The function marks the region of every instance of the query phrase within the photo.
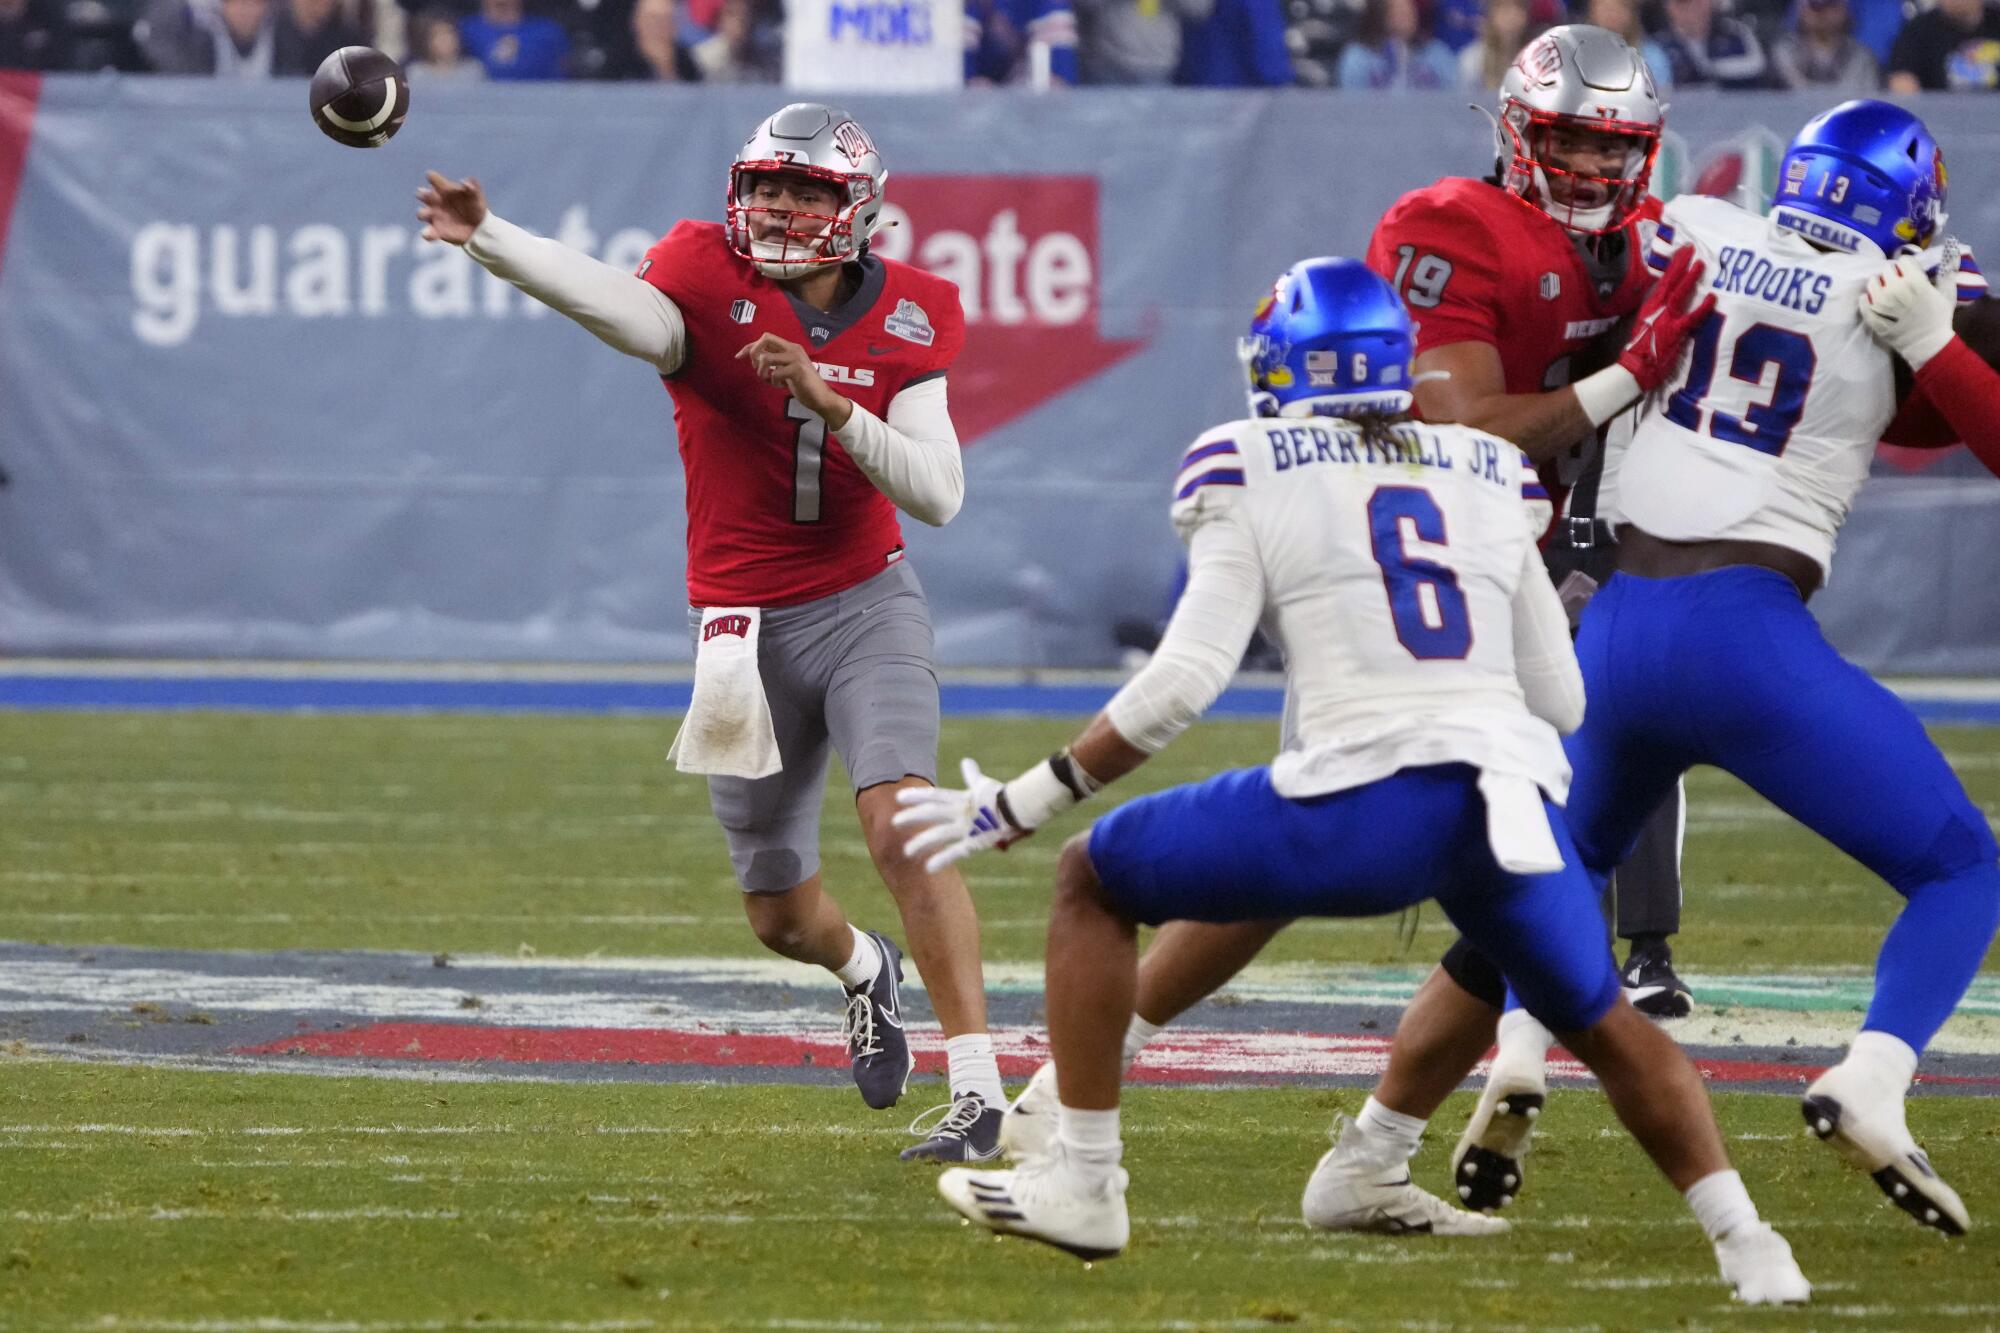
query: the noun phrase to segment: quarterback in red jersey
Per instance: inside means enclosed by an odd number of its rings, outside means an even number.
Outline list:
[[[951,1099],[905,1159],[970,1162],[995,1155],[1004,1094],[986,1022],[977,916],[957,871],[932,874],[903,856],[892,822],[898,789],[933,782],[940,708],[927,600],[904,556],[897,510],[938,526],[958,512],[965,483],[946,397],[946,373],[963,343],[963,315],[952,283],[868,252],[884,204],[887,170],[870,136],[846,113],[813,102],[782,107],[747,139],[730,168],[725,222],[681,221],[650,249],[635,276],[514,226],[491,212],[477,183],[430,174],[418,200],[426,238],[462,245],[478,263],[655,369],[671,396],[687,484],[689,628],[697,649],[694,697],[672,754],[683,771],[705,773],[753,930],[770,950],[833,971],[846,990],[846,1037],[855,1079],[870,1107],[893,1106],[914,1067],[900,1011],[901,950],[883,933],[857,930],[821,885],[817,829],[831,751],[838,750],[854,786],[857,814],[876,869],[893,895],[947,1043]]]

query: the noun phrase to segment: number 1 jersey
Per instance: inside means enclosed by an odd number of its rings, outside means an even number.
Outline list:
[[[1868,333],[1858,315],[1858,297],[1884,261],[1878,255],[1819,249],[1776,221],[1719,199],[1685,195],[1668,203],[1647,260],[1659,271],[1675,249],[1690,244],[1705,267],[1702,289],[1717,296],[1716,308],[1690,339],[1681,374],[1647,402],[1631,441],[1609,455],[1601,505],[1606,514],[1668,541],[1743,540],[1769,543],[1806,554],[1828,572],[1837,532],[1869,470],[1875,446],[1896,411],[1893,359]],[[1970,266],[1961,276],[1961,299],[1984,292],[1984,282]],[[1933,251],[1913,259],[1933,269],[1939,256]]]
[[[906,265],[870,257],[859,263],[861,282],[852,297],[829,312],[799,301],[729,249],[720,224],[684,220],[650,249],[638,274],[673,299],[685,322],[687,351],[681,368],[662,379],[671,396],[687,491],[688,598],[694,606],[783,606],[810,601],[855,586],[899,558],[903,547],[896,509],[847,455],[822,422],[782,389],[761,381],[738,350],[768,332],[804,347],[830,387],[885,419],[891,402],[904,388],[945,374],[963,344],[964,326],[957,290],[949,281]]]

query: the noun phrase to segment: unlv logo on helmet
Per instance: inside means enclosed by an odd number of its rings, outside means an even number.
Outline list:
[[[833,144],[852,162],[858,162],[867,155],[873,154],[876,150],[870,138],[857,122],[848,119],[833,130]]]
[[[1525,78],[1540,83],[1545,83],[1562,67],[1563,59],[1560,43],[1545,37],[1536,41],[1523,50],[1517,59],[1516,66]]]

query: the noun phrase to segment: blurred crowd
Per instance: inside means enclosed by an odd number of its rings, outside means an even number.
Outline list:
[[[2000,0],[1481,0],[966,0],[965,71],[967,83],[1097,84],[1492,90],[1522,43],[1555,22],[1588,21],[1619,31],[1642,50],[1661,88],[1814,88],[1845,94],[1878,90],[2000,90]],[[231,78],[304,77],[338,46],[368,43],[406,60],[412,80],[636,79],[675,82],[776,82],[782,70],[785,0],[0,0],[0,69],[152,71]]]

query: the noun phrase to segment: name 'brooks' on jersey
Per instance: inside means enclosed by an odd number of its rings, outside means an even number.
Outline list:
[[[1603,501],[1606,512],[1668,541],[1735,539],[1770,543],[1802,552],[1828,571],[1837,533],[1867,473],[1876,444],[1896,411],[1892,355],[1870,336],[1857,315],[1857,298],[1883,264],[1880,252],[1821,249],[1786,222],[1808,218],[1779,206],[1766,218],[1719,199],[1683,195],[1667,205],[1647,262],[1662,270],[1673,250],[1691,244],[1706,267],[1706,285],[1717,297],[1716,309],[1691,340],[1686,376],[1648,409],[1630,441],[1608,459]],[[1958,295],[1963,302],[1984,294],[1987,285],[1969,254],[1960,256]],[[1914,261],[1934,269],[1941,257],[1935,247]]]
[[[1352,423],[1332,418],[1263,418],[1232,422],[1207,432],[1188,450],[1175,485],[1172,518],[1185,539],[1232,509],[1251,528],[1263,567],[1265,627],[1284,651],[1288,680],[1286,752],[1273,764],[1273,785],[1283,796],[1303,797],[1354,786],[1414,765],[1466,762],[1527,777],[1558,800],[1567,789],[1568,770],[1555,729],[1530,714],[1517,672],[1514,604],[1524,590],[1549,594],[1522,499],[1523,478],[1534,479],[1514,445],[1466,427],[1406,423],[1371,441]]]

